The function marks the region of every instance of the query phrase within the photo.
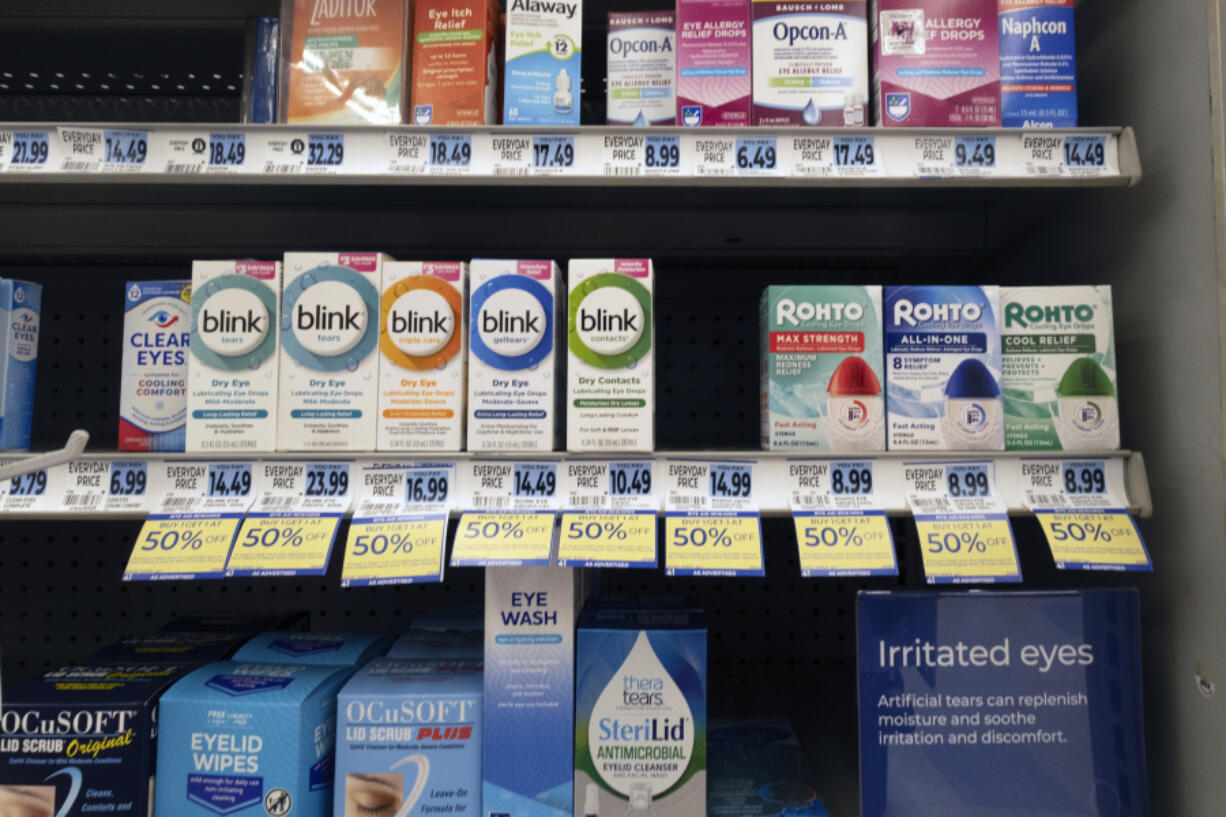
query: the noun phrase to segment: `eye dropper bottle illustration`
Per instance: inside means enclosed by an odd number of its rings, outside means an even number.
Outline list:
[[[1002,396],[998,383],[987,367],[978,359],[966,359],[955,368],[945,387],[945,411],[943,427],[947,450],[1003,450],[1003,409]]]
[[[1118,402],[1115,389],[1109,377],[1099,364],[1089,357],[1083,357],[1073,361],[1065,372],[1056,388],[1058,407],[1057,430],[1063,450],[1113,450],[1119,446]]]
[[[561,115],[570,114],[573,108],[573,97],[571,91],[571,80],[565,67],[559,70],[556,80],[556,88],[553,100],[554,112]]]
[[[826,434],[831,450],[840,451],[867,450],[882,450],[884,446],[885,422],[881,383],[870,366],[859,356],[849,356],[838,365],[832,374],[827,387],[827,412],[824,420]]]

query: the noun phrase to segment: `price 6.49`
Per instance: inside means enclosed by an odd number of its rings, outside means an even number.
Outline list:
[[[738,168],[744,170],[774,170],[777,165],[777,154],[775,146],[771,144],[761,145],[743,144],[737,147],[736,156],[736,163]]]

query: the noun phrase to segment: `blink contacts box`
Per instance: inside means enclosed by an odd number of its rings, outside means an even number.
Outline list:
[[[29,449],[32,424],[35,378],[41,311],[41,285],[28,282],[0,279],[0,357],[0,449]]]
[[[343,666],[359,666],[384,653],[393,638],[388,635],[348,635],[285,631],[261,633],[247,642],[232,656],[235,661],[258,663],[272,663],[281,662],[308,665]]]

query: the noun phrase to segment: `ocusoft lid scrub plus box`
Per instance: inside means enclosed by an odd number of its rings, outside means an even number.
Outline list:
[[[708,126],[746,126],[751,125],[752,81],[751,0],[677,0],[677,101],[678,123],[687,127]]]

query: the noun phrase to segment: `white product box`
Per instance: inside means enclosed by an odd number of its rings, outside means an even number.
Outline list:
[[[581,54],[583,12],[581,0],[507,0],[505,20],[505,77],[502,124],[510,125],[576,126],[580,124]]]
[[[676,81],[676,25],[675,10],[663,11],[608,12],[607,37],[606,125],[674,125],[676,121],[675,85]]]
[[[141,281],[126,283],[122,374],[120,400],[118,447],[119,451],[183,451],[185,446],[186,405],[191,309],[191,281]]]

